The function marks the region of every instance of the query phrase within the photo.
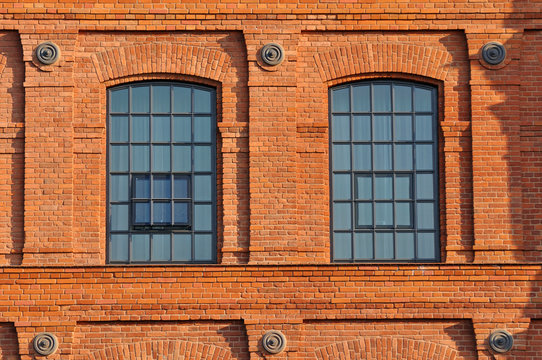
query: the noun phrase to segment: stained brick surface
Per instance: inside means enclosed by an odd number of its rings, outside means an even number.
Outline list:
[[[50,331],[59,338],[59,350],[47,359],[101,360],[106,359],[382,359],[533,360],[541,358],[542,204],[542,15],[537,1],[454,2],[435,0],[342,2],[338,1],[25,1],[0,1],[0,360],[37,359],[31,343],[37,332]],[[217,88],[217,265],[107,265],[107,87],[145,80],[185,81]],[[438,89],[440,264],[333,264],[330,253],[329,87],[350,82],[378,78],[423,82]],[[506,354],[495,354],[488,346],[487,337],[497,329],[507,329],[514,337],[514,348]],[[502,65],[489,65],[480,59],[480,48],[489,41],[501,41],[508,53]],[[285,352],[269,356],[259,340],[270,329],[280,330],[288,339]],[[33,51],[43,41],[54,41],[61,50],[60,61],[50,66],[39,63]],[[285,50],[285,62],[275,67],[264,64],[259,54],[263,44],[278,42]]]

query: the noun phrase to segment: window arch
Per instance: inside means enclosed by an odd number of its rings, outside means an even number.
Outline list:
[[[113,263],[125,263],[214,262],[216,258],[216,91],[212,88],[185,83],[169,82],[143,82],[112,87],[108,92],[108,262]]]
[[[332,259],[337,262],[378,261],[437,261],[439,257],[438,152],[437,141],[437,92],[435,87],[415,83],[390,80],[372,80],[337,86],[330,89],[330,146]]]

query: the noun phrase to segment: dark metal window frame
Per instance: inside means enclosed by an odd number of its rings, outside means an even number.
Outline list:
[[[339,85],[329,88],[328,102],[329,106],[329,148],[330,214],[331,255],[333,262],[361,262],[440,262],[440,229],[439,176],[438,123],[438,96],[436,87],[412,81],[405,81],[389,79],[377,79],[354,82]],[[373,108],[373,85],[389,84],[392,90],[390,95],[391,111],[385,112],[376,112]],[[333,207],[335,203],[351,203],[351,230],[334,230],[334,220]],[[396,112],[394,108],[394,85],[407,86],[412,86],[411,112]],[[397,253],[396,234],[403,232],[412,232],[414,236],[414,259],[399,259]],[[393,259],[376,259],[375,235],[378,233],[393,233]],[[350,115],[350,141],[333,141],[333,115]],[[333,148],[333,144],[350,144],[350,170],[333,170]],[[371,170],[366,171],[354,170],[354,144],[371,145]],[[361,232],[372,234],[372,259],[355,259],[356,254],[354,234]],[[370,112],[353,112],[353,87],[368,85],[370,89]],[[418,229],[416,203],[434,203],[433,222],[434,230]],[[375,115],[389,115],[391,119],[391,141],[374,141],[374,119]],[[412,115],[412,139],[408,141],[397,141],[395,135],[395,115]],[[340,233],[351,234],[351,259],[335,259],[334,250],[334,233]],[[380,144],[391,145],[391,170],[374,170],[374,146]],[[402,145],[412,145],[412,170],[395,170],[395,148],[397,144]],[[432,115],[432,141],[418,141],[415,136],[416,126],[415,115]],[[418,199],[416,193],[416,174],[431,174],[433,178],[433,200]],[[416,152],[414,147],[418,144],[432,144],[432,170],[416,170]],[[333,174],[351,174],[350,187],[350,200],[334,199],[334,185]],[[367,141],[354,141],[354,115],[370,116],[371,139]],[[435,233],[434,258],[418,258],[418,233]],[[392,198],[384,200],[375,200],[375,177],[381,175],[392,175]],[[393,225],[375,226],[375,203],[391,203],[393,207]],[[414,88],[420,88],[431,91],[431,112],[415,112]],[[350,87],[349,112],[335,112],[333,108],[333,91]],[[412,199],[395,199],[395,180],[398,175],[409,175],[411,179],[410,190]],[[395,225],[396,217],[396,203],[411,203],[411,227]],[[372,225],[368,226],[357,224],[357,203],[372,203]],[[360,199],[355,179],[359,176],[370,176],[372,180],[372,192],[370,200]]]
[[[216,153],[216,89],[212,87],[184,82],[156,80],[158,81],[146,81],[123,84],[107,88],[107,212],[107,239],[106,254],[107,262],[111,264],[199,264],[215,263],[217,258],[217,229],[216,225],[217,207],[216,171],[217,164]],[[178,200],[189,203],[188,224],[174,224],[174,211],[170,212],[172,219],[171,224],[135,224],[133,205],[143,200],[166,200],[172,203]],[[172,137],[173,120],[170,123],[170,142],[153,142],[152,133],[152,120],[153,116],[181,116],[191,116],[191,142],[173,142]],[[191,160],[192,164],[190,172],[173,171],[173,144],[191,146]],[[110,176],[117,174],[128,175],[128,201],[120,201],[112,202],[110,195]],[[111,171],[110,164],[111,146],[117,144],[128,145],[128,171],[124,172]],[[174,255],[173,234],[191,234],[191,260],[183,261],[172,260]],[[114,261],[110,259],[110,246],[111,238],[115,234],[128,234],[128,261]],[[170,234],[170,261],[153,261],[153,241],[151,237],[155,234]],[[153,113],[152,88],[154,86],[170,86],[170,112],[159,112]],[[128,142],[111,142],[111,119],[112,115],[128,115]],[[116,231],[111,229],[111,204],[121,204],[128,205],[128,212],[129,229],[125,231]],[[150,234],[148,261],[132,261],[132,235]],[[149,86],[149,113],[131,112],[132,89],[141,86]],[[174,112],[173,105],[173,86],[191,88],[191,112]],[[211,205],[211,231],[196,231],[193,226],[194,222],[194,212],[196,204]],[[149,145],[149,171],[133,171],[131,145]],[[153,171],[153,145],[170,145],[170,171]],[[193,196],[194,186],[194,178],[199,175],[211,175],[211,201],[195,201]],[[171,175],[171,199],[161,199],[153,198],[152,179],[154,175]],[[132,141],[132,116],[149,116],[149,142]],[[194,119],[200,116],[211,116],[211,142],[194,142]],[[210,260],[195,260],[195,234],[211,235],[212,239]],[[194,150],[195,146],[209,146],[211,155],[211,171],[194,170]],[[123,88],[128,88],[128,112],[111,112],[111,92]],[[136,175],[149,175],[151,184],[150,198],[136,198],[134,193],[135,189],[133,180]],[[199,113],[194,111],[194,88],[210,92],[210,113]],[[189,198],[174,198],[174,177],[176,176],[188,176]],[[152,203],[151,205],[151,222],[152,220]]]

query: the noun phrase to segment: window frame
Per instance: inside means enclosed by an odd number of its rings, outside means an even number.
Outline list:
[[[330,258],[333,263],[433,263],[441,261],[440,220],[440,159],[438,89],[435,85],[414,81],[391,78],[375,78],[338,84],[328,88],[329,182],[330,240]],[[395,118],[397,114],[408,114],[412,116],[411,123],[412,140],[401,142],[405,144],[412,144],[412,170],[403,171],[395,169],[395,148],[397,143],[402,144],[395,138]],[[393,225],[379,227],[374,224],[374,204],[378,202],[375,198],[375,185],[373,179],[381,174],[391,175],[392,189],[391,200],[381,202],[391,202],[393,210]],[[391,139],[381,142],[391,145],[391,170],[374,170],[374,145],[380,143],[374,139],[374,115],[390,115]],[[428,173],[428,170],[417,170],[415,163],[416,153],[415,149],[417,143],[432,144],[432,166],[433,196],[432,200],[417,198],[416,175]],[[431,113],[432,123],[432,141],[418,141],[415,137],[417,112],[415,108],[414,88],[418,88],[431,91],[431,111],[426,113]],[[412,195],[408,201],[411,205],[411,228],[402,228],[396,224],[396,208],[395,180],[397,175],[409,174],[411,178],[410,190]],[[365,143],[371,146],[371,167],[369,171],[354,169],[354,143]],[[398,253],[396,234],[407,229],[413,233],[414,258],[410,259],[405,258],[401,259]],[[432,231],[418,228],[416,204],[425,202],[433,202],[433,227]],[[350,204],[350,230],[334,229],[334,205],[337,201]],[[391,110],[387,111],[375,111],[373,99],[373,85],[389,85]],[[393,258],[376,258],[376,240],[375,233],[393,233]],[[335,170],[333,162],[333,147],[335,143],[349,144],[350,170]],[[372,234],[372,259],[356,258],[355,239],[356,232],[360,233],[364,232]],[[411,111],[394,111],[394,90],[395,85],[411,87]],[[349,132],[350,140],[338,141],[333,139],[333,115],[350,115]],[[357,86],[369,86],[370,92],[369,111],[353,111],[353,93],[352,88]],[[371,133],[370,140],[354,140],[354,114],[362,114],[370,117],[369,124]],[[434,258],[424,258],[418,257],[418,233],[434,233]],[[350,174],[350,195],[349,199],[334,198],[334,177],[336,173]],[[341,233],[350,234],[350,258],[335,258],[335,233]],[[372,176],[371,185],[371,195],[369,201],[361,201],[357,193],[358,189],[355,183],[357,176]],[[372,203],[371,209],[372,225],[363,227],[356,224],[357,220],[358,202]],[[349,88],[349,108],[347,112],[333,110],[334,91]]]
[[[111,86],[106,89],[106,146],[106,202],[106,264],[140,265],[145,264],[214,264],[217,260],[217,89],[211,86],[182,81],[160,80],[148,80],[144,81],[130,82]],[[151,184],[155,175],[170,177],[171,193],[169,198],[161,198],[158,202],[171,202],[171,222],[159,224],[136,224],[134,212],[135,204],[147,199],[152,209],[152,201],[158,199],[154,196]],[[111,166],[111,145],[122,143],[111,140],[112,123],[111,116],[128,116],[128,140],[124,143],[127,145],[128,161],[126,171],[112,171]],[[128,230],[113,230],[111,224],[111,203],[127,203],[128,209]],[[128,176],[128,201],[114,201],[111,197],[111,175],[121,174]],[[153,86],[169,86],[170,106],[169,112],[153,111]],[[134,143],[148,145],[148,171],[133,170],[132,161],[133,154],[131,150]],[[148,112],[140,112],[132,111],[132,88],[147,86],[149,90]],[[173,169],[173,146],[190,146],[190,171]],[[158,145],[169,146],[169,156],[170,166],[168,171],[153,170],[153,146]],[[174,260],[175,234],[190,234],[190,260]],[[174,141],[173,123],[175,116],[190,117],[190,141]],[[169,141],[153,140],[153,120],[155,116],[170,116]],[[169,260],[153,260],[153,235],[169,235]],[[132,136],[132,116],[148,116],[148,141],[133,141]],[[190,112],[177,112],[174,108],[174,87],[190,88]],[[210,230],[195,230],[195,204],[210,205]],[[114,234],[127,235],[127,260],[112,259],[111,252],[112,238]],[[194,141],[194,120],[199,117],[210,117],[210,141]],[[133,260],[133,235],[148,235],[148,260]],[[195,158],[194,149],[198,146],[209,148],[210,155],[210,170],[195,169]],[[197,200],[195,193],[197,176],[210,176],[210,200]],[[112,111],[112,91],[128,89],[127,112]],[[173,207],[176,200],[189,203],[188,224],[175,224]],[[208,259],[196,259],[196,235],[210,236],[210,254]],[[194,90],[202,90],[209,93],[210,112],[198,112],[195,108]],[[138,176],[149,176],[149,198],[137,198],[135,194],[134,180]],[[176,175],[188,178],[188,198],[177,199],[174,194],[174,179]],[[153,221],[151,209],[151,222]]]

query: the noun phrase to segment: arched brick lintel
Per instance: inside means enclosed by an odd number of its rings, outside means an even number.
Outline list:
[[[367,338],[359,339],[343,342],[334,343],[324,347],[315,350],[316,359],[321,360],[405,360],[453,360],[457,358],[457,351],[449,347],[431,342],[417,340],[397,338],[391,338],[369,337]]]
[[[88,360],[151,360],[192,360],[217,359],[222,359],[227,360],[231,359],[231,355],[230,350],[213,345],[180,340],[157,340],[155,341],[123,344],[91,353],[85,358]]]
[[[222,51],[178,44],[160,43],[149,44],[121,47],[106,51],[93,54],[92,58],[99,81],[103,83],[107,81],[135,75],[164,73],[190,75],[222,82],[227,72],[231,62],[231,57]]]
[[[315,59],[322,81],[326,82],[358,74],[379,72],[386,73],[402,73],[418,75],[445,81],[450,67],[451,57],[447,52],[435,48],[399,43],[383,43],[381,44],[360,44],[336,48],[327,52],[317,53]]]
[[[0,73],[1,75],[3,71],[7,62],[7,60],[6,56],[2,55],[0,55]]]

